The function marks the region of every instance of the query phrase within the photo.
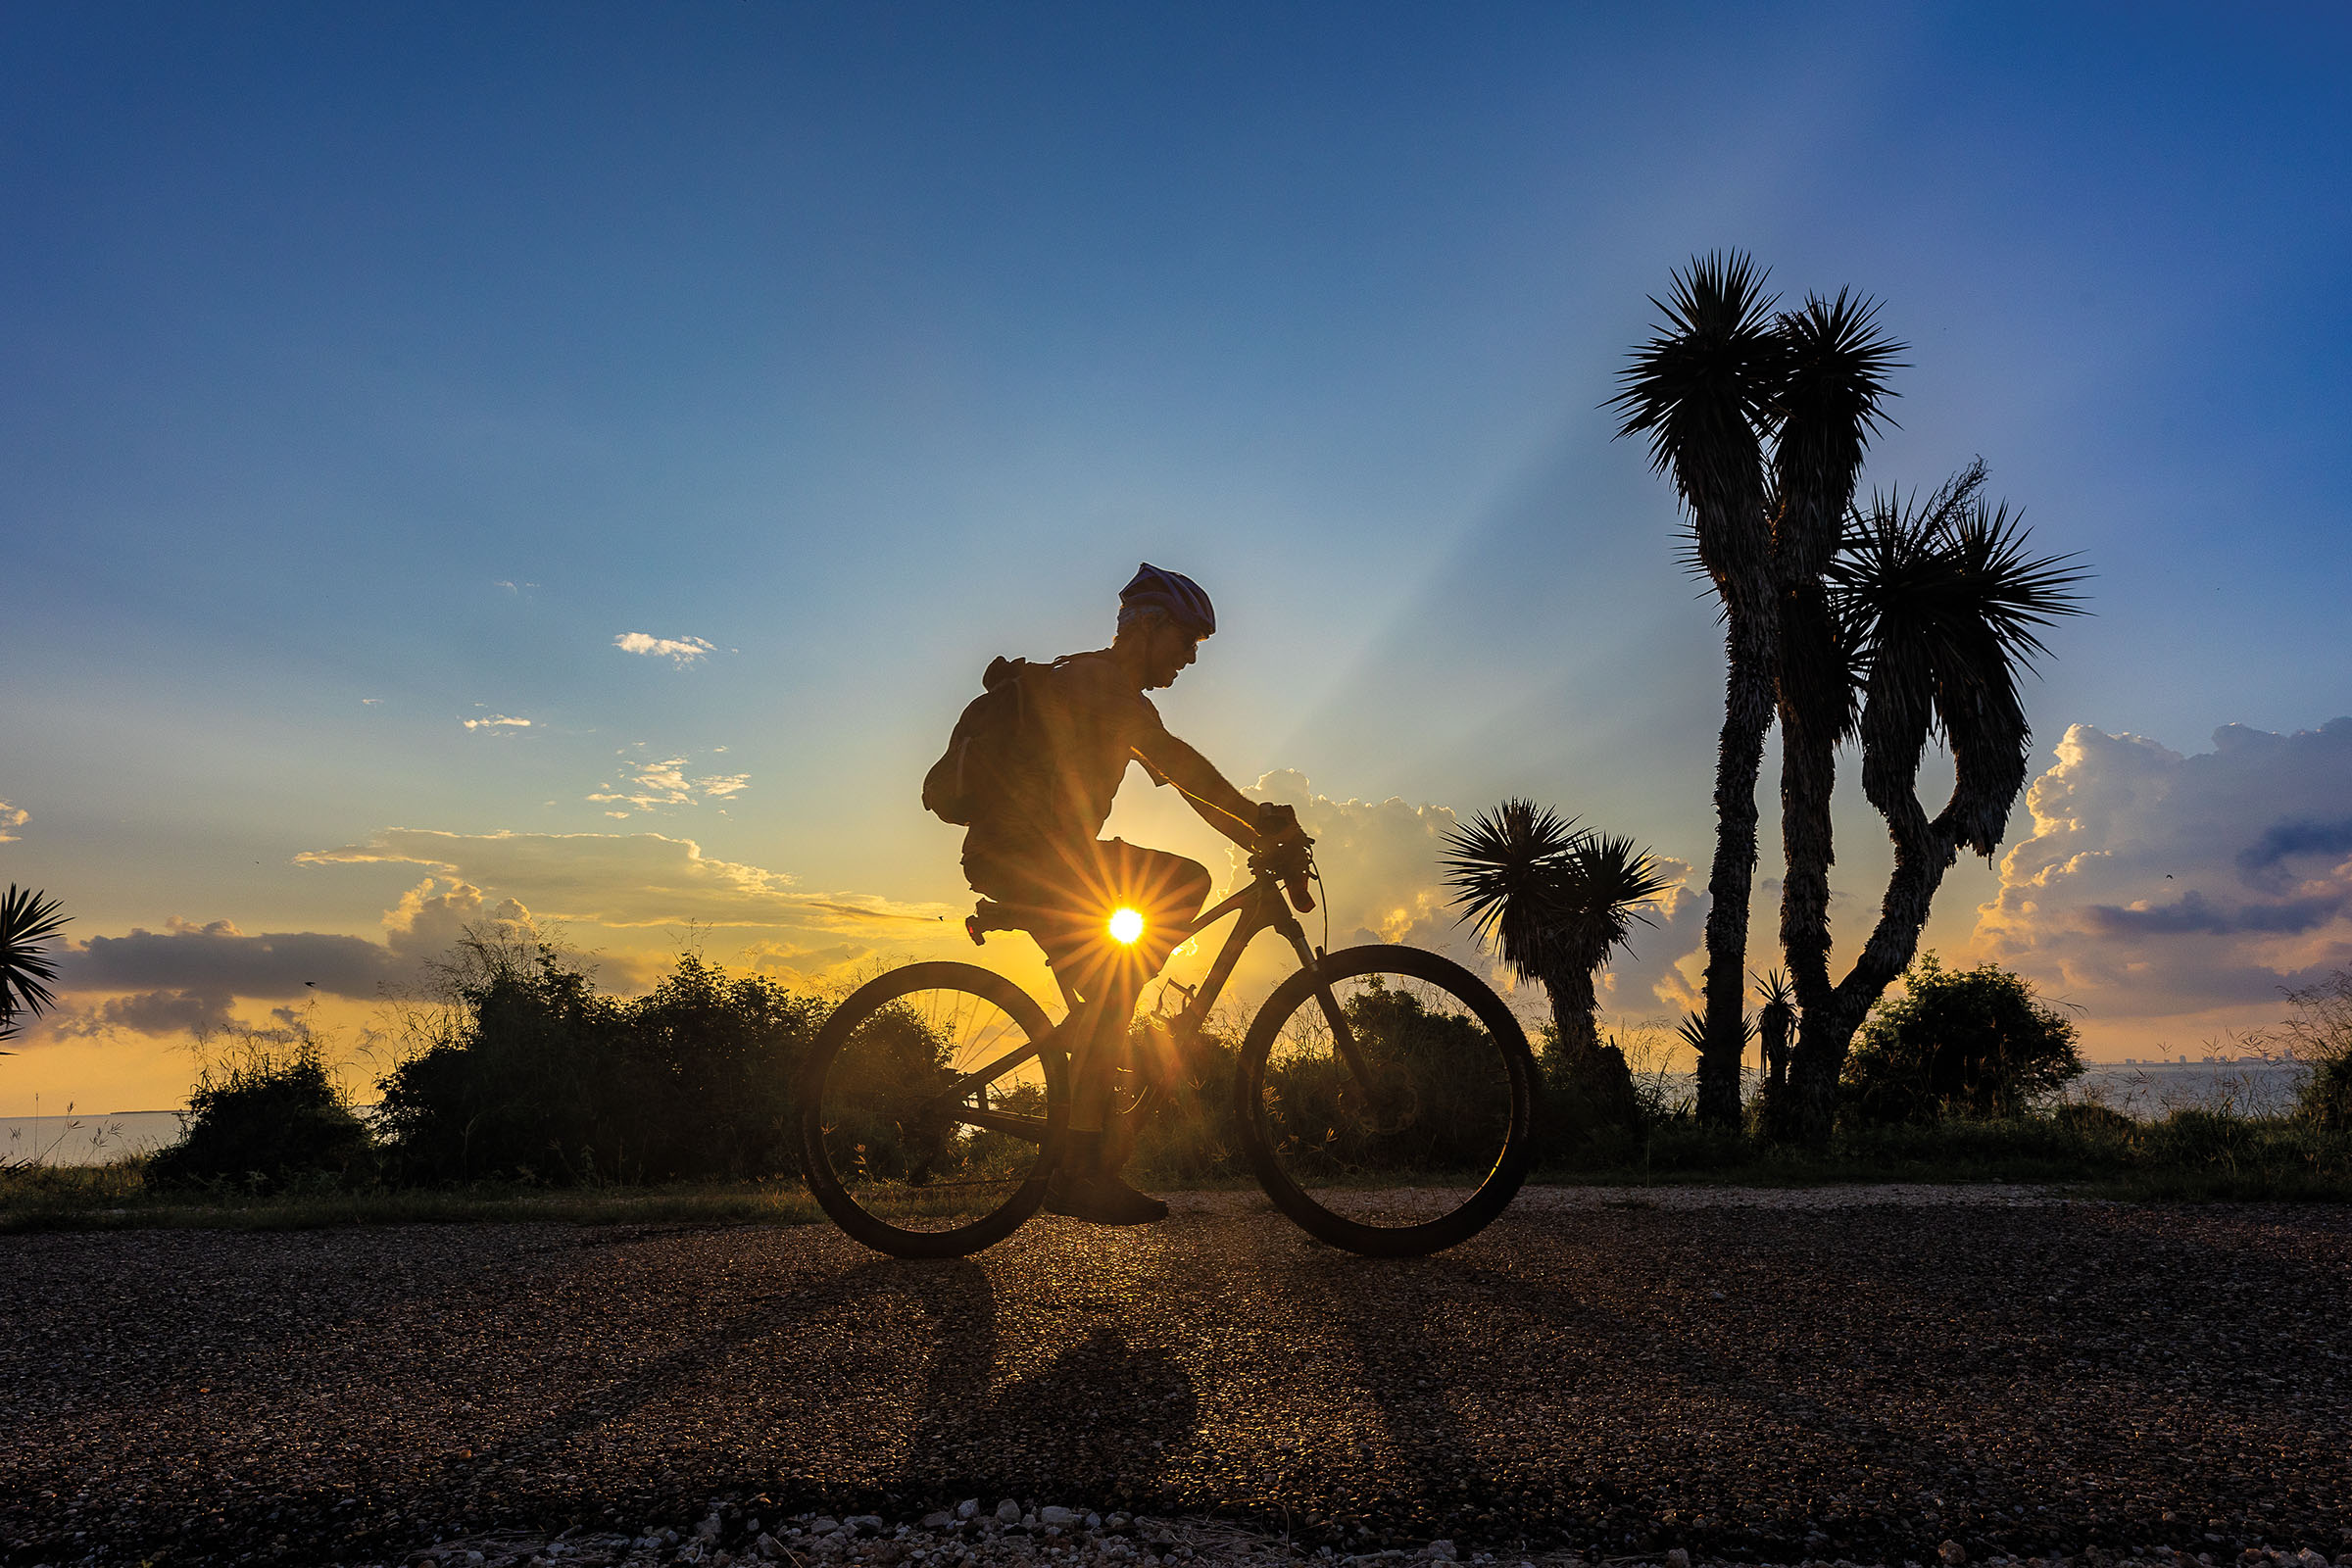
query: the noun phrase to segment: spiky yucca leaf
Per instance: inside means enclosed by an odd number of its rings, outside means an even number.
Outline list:
[[[1984,500],[1982,463],[1964,470],[1927,499],[1875,498],[1828,576],[1864,672],[1864,791],[1882,810],[1917,811],[1911,790],[1927,741],[1939,732],[1952,751],[1958,781],[1947,825],[1978,854],[1991,855],[2030,760],[2031,732],[2016,686],[2035,656],[2048,654],[2035,630],[2082,611],[2077,586],[2088,576],[2068,555],[2033,557],[2019,514]]]
[[[1582,839],[1573,820],[1523,798],[1512,798],[1448,834],[1446,842],[1452,853],[1444,863],[1463,917],[1482,941],[1490,942],[1523,978],[1540,979],[1545,974],[1559,927],[1559,864]]]
[[[1642,907],[1673,884],[1647,849],[1637,849],[1631,837],[1587,833],[1562,858],[1559,901],[1566,925],[1581,955],[1591,965],[1602,961],[1609,950],[1625,942],[1633,922],[1651,923]]]
[[[1735,589],[1743,571],[1759,568],[1765,541],[1760,440],[1778,417],[1787,351],[1772,315],[1778,297],[1762,294],[1763,274],[1747,255],[1712,252],[1676,274],[1667,299],[1650,301],[1667,319],[1661,329],[1635,350],[1607,406],[1623,412],[1619,436],[1648,433],[1653,466],[1673,479],[1691,516],[1687,564],[1724,591]]]
[[[57,978],[56,962],[43,949],[71,917],[60,914],[58,902],[35,890],[21,889],[12,883],[0,904],[0,1039],[16,1034],[18,1015],[36,1016],[55,1001],[48,984]]]

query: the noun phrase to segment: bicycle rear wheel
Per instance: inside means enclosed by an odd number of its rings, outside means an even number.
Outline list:
[[[1007,1236],[1040,1207],[1068,1112],[1066,1056],[1039,1046],[1051,1028],[1040,1005],[1009,979],[972,964],[929,961],[897,969],[865,985],[844,1002],[816,1036],[801,1073],[802,1165],[810,1192],[831,1218],[858,1242],[888,1254],[909,1257],[966,1256]]]
[[[1282,1212],[1330,1245],[1371,1256],[1420,1255],[1458,1244],[1489,1224],[1515,1197],[1532,1161],[1537,1077],[1523,1029],[1498,997],[1467,970],[1432,953],[1372,944],[1334,953],[1290,977],[1270,996],[1245,1037],[1237,1078],[1237,1123],[1242,1147],[1262,1187]]]

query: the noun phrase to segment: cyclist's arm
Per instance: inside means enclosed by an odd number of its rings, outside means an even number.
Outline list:
[[[1162,729],[1136,748],[1136,755],[1156,777],[1177,787],[1198,814],[1210,826],[1245,849],[1254,849],[1258,838],[1259,807],[1235,788],[1195,749]]]

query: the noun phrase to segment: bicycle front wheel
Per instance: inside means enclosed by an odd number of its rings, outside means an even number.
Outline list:
[[[1532,1161],[1537,1071],[1521,1026],[1494,992],[1458,964],[1418,949],[1372,945],[1335,952],[1290,977],[1274,991],[1246,1035],[1237,1076],[1237,1123],[1242,1146],[1260,1184],[1281,1210],[1321,1241],[1378,1257],[1419,1255],[1456,1245],[1489,1224],[1515,1196]]]
[[[966,963],[929,961],[891,971],[852,994],[819,1031],[801,1072],[802,1164],[808,1187],[828,1215],[855,1239],[878,1250],[905,1257],[965,1256],[1006,1237],[1040,1207],[1068,1109],[1066,1056],[1041,1044],[1051,1029],[1043,1009],[1020,987],[994,972]]]

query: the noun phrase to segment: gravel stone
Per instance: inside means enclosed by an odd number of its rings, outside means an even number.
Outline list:
[[[1434,1259],[1363,1260],[1308,1242],[1252,1193],[1178,1194],[1166,1223],[1121,1232],[1042,1217],[979,1258],[934,1264],[876,1259],[825,1227],[419,1226],[300,1232],[128,1231],[0,1236],[0,1561],[325,1564],[653,1564],[776,1561],[1007,1568],[1217,1562],[1405,1563],[1441,1540],[1474,1562],[1665,1568],[1677,1547],[1698,1568],[1724,1563],[2023,1568],[2352,1568],[2352,1213],[2329,1205],[2112,1205],[2015,1187],[1800,1191],[1530,1189],[1489,1232]],[[988,1496],[1032,1506],[1051,1538],[1004,1525]]]

